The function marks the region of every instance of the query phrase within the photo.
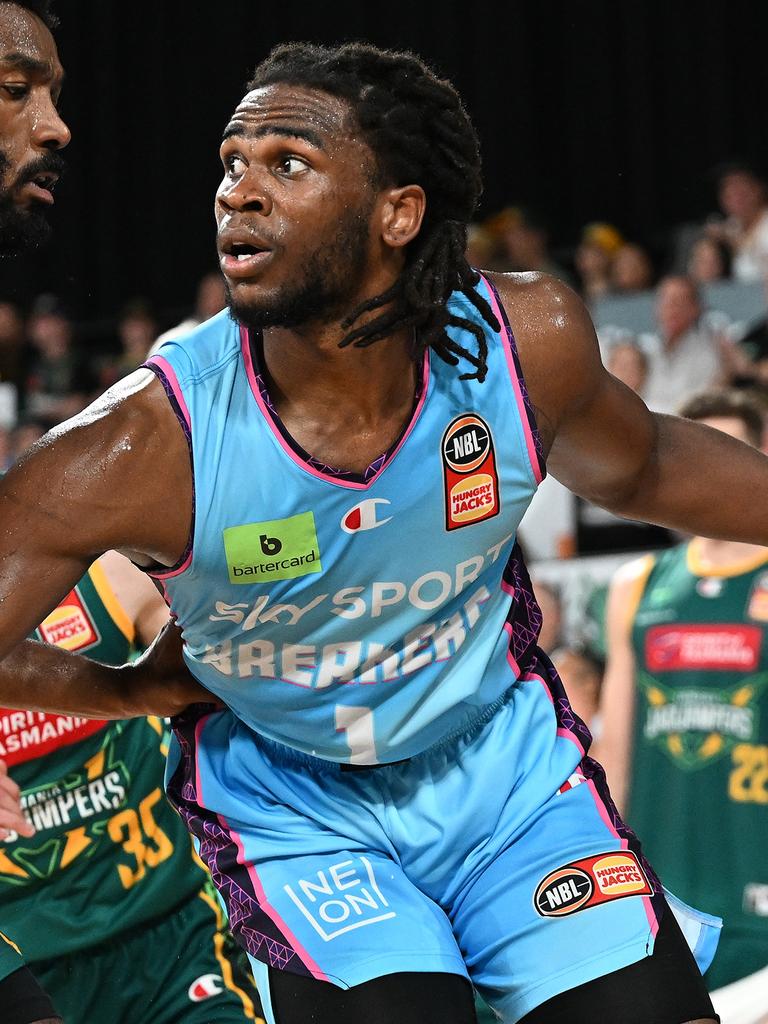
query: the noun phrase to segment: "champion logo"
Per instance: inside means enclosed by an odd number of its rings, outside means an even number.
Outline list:
[[[204,1001],[214,996],[221,994],[224,990],[223,982],[221,976],[214,974],[205,974],[194,981],[190,986],[188,990],[188,996],[191,1001],[196,1003]]]
[[[377,518],[377,505],[391,505],[390,500],[379,498],[365,500],[357,504],[345,513],[341,520],[341,529],[350,534],[374,529],[391,521],[392,515],[385,518]]]

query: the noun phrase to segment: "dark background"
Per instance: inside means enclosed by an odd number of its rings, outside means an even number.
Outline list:
[[[252,69],[274,43],[294,37],[326,42],[357,38],[418,51],[456,83],[479,130],[483,146],[486,187],[482,214],[513,202],[530,203],[546,214],[557,246],[573,244],[583,223],[596,218],[612,221],[633,238],[656,246],[665,227],[706,214],[715,205],[707,173],[716,162],[737,154],[760,160],[764,155],[768,71],[765,56],[768,4],[699,0],[696,4],[590,0],[570,3],[464,0],[392,0],[386,3],[285,4],[238,0],[186,4],[180,0],[57,0],[59,49],[68,74],[61,109],[74,134],[67,154],[70,170],[58,193],[55,240],[45,258],[2,271],[0,293],[26,301],[46,288],[60,293],[78,318],[109,316],[133,296],[147,296],[167,320],[190,305],[197,278],[214,266],[212,200],[219,177],[219,137]]]

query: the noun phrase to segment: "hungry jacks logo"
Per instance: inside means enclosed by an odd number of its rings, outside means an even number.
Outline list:
[[[491,518],[499,512],[498,480],[492,434],[487,424],[476,414],[463,414],[450,423],[443,436],[441,448],[445,491],[446,529],[450,531]]]
[[[230,527],[223,530],[223,540],[230,582],[234,584],[248,584],[290,579],[322,571],[318,541],[313,513],[309,511],[285,518]]]

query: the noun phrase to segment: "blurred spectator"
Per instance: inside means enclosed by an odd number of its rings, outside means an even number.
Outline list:
[[[109,387],[117,381],[139,367],[145,360],[157,336],[157,323],[148,306],[143,300],[135,300],[124,309],[118,322],[117,329],[121,350],[118,356],[104,362],[99,373],[99,382],[102,389]]]
[[[646,354],[633,338],[617,342],[610,348],[606,362],[606,367],[610,373],[639,395],[643,395],[648,373],[648,358]]]
[[[197,287],[194,316],[199,324],[211,318],[225,307],[227,299],[224,278],[220,272],[216,271],[204,275],[199,282]]]
[[[55,297],[46,294],[35,301],[26,330],[33,349],[25,383],[25,408],[27,413],[52,423],[60,422],[79,411],[85,406],[90,388],[90,379],[85,365],[74,346],[72,324]]]
[[[673,535],[663,527],[622,518],[581,498],[575,498],[575,536],[576,548],[579,554],[600,554],[667,547],[675,541]],[[607,370],[643,398],[648,376],[649,358],[634,337],[626,332],[618,332],[617,339],[610,345],[605,361]]]
[[[585,644],[557,648],[552,655],[552,661],[562,679],[573,710],[591,730],[595,730],[604,670],[604,664],[601,658]]]
[[[608,661],[602,702],[603,736],[595,755],[604,765],[613,796],[629,825],[642,834],[648,858],[678,897],[725,920],[719,946],[706,980],[712,989],[725,985],[768,966],[768,877],[765,870],[768,833],[768,648],[764,639],[768,620],[768,547],[697,537],[658,556],[649,556],[622,568],[612,582],[607,613]],[[742,391],[715,390],[693,397],[681,413],[757,447],[761,444],[764,414]],[[749,480],[743,482],[748,501]]]
[[[532,209],[519,207],[508,207],[488,220],[485,226],[498,241],[500,252],[500,262],[494,269],[502,271],[537,271],[550,274],[568,282],[569,276],[565,270],[556,263],[549,253],[548,242],[548,230],[543,220]]]
[[[0,302],[0,381],[11,383],[17,387],[21,384],[23,377],[24,339],[24,322],[19,310],[12,302]]]
[[[218,271],[206,274],[199,282],[196,293],[195,307],[190,316],[158,337],[150,349],[148,354],[154,353],[164,342],[180,336],[187,333],[195,327],[219,313],[227,305],[227,298],[224,277]]]
[[[768,397],[768,315],[751,325],[745,334],[738,338],[737,342],[723,349],[727,357],[727,369],[730,382],[739,387],[747,387],[759,389]],[[768,278],[764,284],[765,299],[768,305]]]
[[[581,284],[581,292],[586,302],[590,302],[605,295],[611,289],[611,266],[615,253],[623,246],[623,240],[619,232],[612,225],[604,223],[591,223],[583,229],[582,238],[575,255],[575,265]]]
[[[613,257],[611,268],[610,281],[613,292],[628,293],[647,290],[652,286],[653,278],[653,268],[649,256],[641,246],[632,243],[628,243],[620,247]]]
[[[688,261],[688,276],[699,286],[713,283],[730,277],[732,260],[730,249],[725,243],[714,237],[704,234],[699,237],[692,246]]]
[[[467,262],[473,267],[479,269],[490,268],[494,261],[495,249],[495,243],[492,235],[483,225],[472,223],[468,226],[466,256]]]
[[[658,284],[656,303],[657,334],[643,336],[640,340],[648,356],[648,376],[644,396],[649,407],[656,412],[674,413],[683,401],[691,395],[718,382],[723,372],[720,350],[721,340],[702,321],[702,308],[697,286],[690,278],[679,276],[667,276]]]
[[[14,430],[10,436],[9,464],[15,461],[30,447],[46,433],[47,427],[40,421],[31,419],[22,421]]]
[[[709,224],[706,231],[730,247],[733,255],[733,276],[737,279],[746,281],[762,279],[768,272],[768,201],[765,182],[752,166],[744,163],[731,163],[721,168],[718,175],[718,198],[720,207],[726,220]]]
[[[548,654],[555,649],[561,641],[563,622],[561,599],[558,589],[542,579],[533,579],[533,587],[536,599],[542,614],[542,624],[537,645]]]

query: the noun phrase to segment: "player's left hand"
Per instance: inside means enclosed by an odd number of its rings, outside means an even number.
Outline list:
[[[22,812],[20,800],[20,790],[18,786],[8,775],[8,768],[4,761],[0,760],[0,840],[5,840],[10,832],[15,832],[28,838],[34,836],[35,830],[29,823]]]
[[[135,705],[142,708],[141,713],[169,717],[175,716],[194,703],[218,703],[217,699],[192,676],[183,658],[183,643],[181,631],[173,620],[169,620],[145,653],[127,669],[130,674],[130,687]]]

